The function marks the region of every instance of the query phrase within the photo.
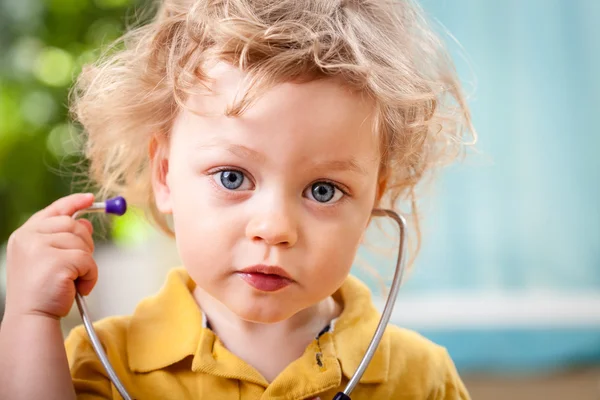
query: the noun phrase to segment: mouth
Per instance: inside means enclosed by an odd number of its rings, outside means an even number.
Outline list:
[[[279,267],[275,266],[256,265],[236,272],[237,275],[249,285],[257,290],[265,292],[272,292],[283,289],[294,282],[286,271]]]

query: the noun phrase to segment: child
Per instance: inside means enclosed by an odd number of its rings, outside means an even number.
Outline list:
[[[392,208],[402,199],[415,203],[415,186],[431,168],[458,151],[470,120],[453,68],[438,39],[424,21],[418,7],[410,1],[362,0],[165,0],[153,21],[126,34],[122,47],[82,73],[73,96],[73,112],[85,129],[91,178],[100,185],[102,197],[120,193],[131,203],[149,208],[156,223],[175,237],[183,268],[173,269],[160,293],[141,302],[132,316],[108,318],[96,324],[100,339],[121,381],[135,399],[330,399],[343,388],[357,368],[379,320],[367,287],[348,274],[374,208]],[[93,288],[97,277],[90,223],[69,217],[92,204],[92,194],[76,194],[61,199],[33,216],[11,236],[8,245],[8,288],[6,314],[0,335],[2,399],[119,399],[81,326],[72,331],[63,346],[59,321],[71,308],[76,289],[86,296]],[[389,325],[364,376],[352,394],[352,399],[469,399],[467,393],[446,351],[415,333]]]

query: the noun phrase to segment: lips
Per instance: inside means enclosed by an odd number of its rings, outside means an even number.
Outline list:
[[[293,281],[287,272],[281,268],[276,266],[259,265],[255,265],[236,272],[239,277],[252,287],[260,291],[267,292],[273,292],[284,288],[290,285]]]

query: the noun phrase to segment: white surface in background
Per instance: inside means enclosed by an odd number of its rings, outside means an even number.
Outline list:
[[[96,320],[113,315],[131,315],[139,301],[158,292],[165,282],[168,271],[172,268],[180,265],[179,259],[173,241],[165,236],[157,232],[153,232],[147,240],[137,246],[120,247],[113,245],[107,245],[103,247],[97,247],[94,256],[98,266],[99,273],[98,282],[90,295],[86,298],[92,319]],[[71,312],[76,312],[76,306]]]
[[[395,305],[391,320],[394,324],[414,328],[434,329],[461,328],[493,328],[506,327],[527,328],[578,327],[600,327],[600,293],[590,293],[572,294],[549,292],[544,293],[496,294],[479,293],[467,294],[449,293],[426,297],[418,296],[400,296]],[[380,298],[375,300],[377,307],[382,311],[385,300]]]

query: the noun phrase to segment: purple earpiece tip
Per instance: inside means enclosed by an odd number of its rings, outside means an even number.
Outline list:
[[[127,208],[127,204],[124,198],[120,196],[111,199],[105,200],[105,212],[110,214],[114,214],[120,216],[126,213]]]

